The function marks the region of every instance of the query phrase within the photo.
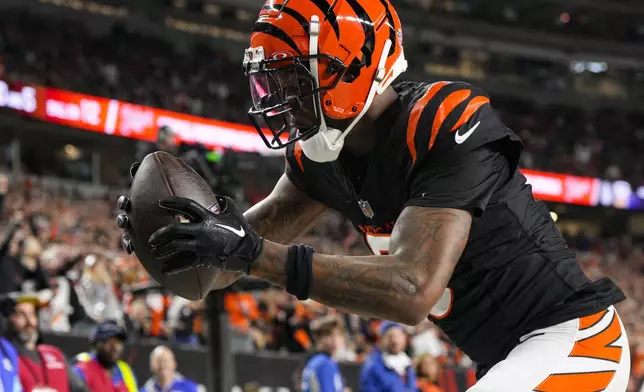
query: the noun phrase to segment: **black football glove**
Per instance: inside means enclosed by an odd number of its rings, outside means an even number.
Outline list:
[[[131,203],[128,197],[123,195],[118,198],[117,203],[117,208],[125,213],[117,215],[117,226],[125,231],[121,235],[121,245],[125,251],[129,254],[134,253],[134,247],[130,236],[127,232],[129,225],[129,219],[127,215],[131,207]],[[140,162],[136,162],[131,165],[130,170],[130,175],[132,179],[133,179],[141,163]]]
[[[216,196],[221,210],[217,213],[209,210],[193,200],[181,197],[169,197],[159,202],[160,207],[189,218],[189,223],[176,223],[161,228],[150,237],[149,242],[153,253],[159,261],[165,263],[162,272],[168,275],[199,267],[216,268],[225,271],[249,273],[253,264],[261,254],[264,240],[252,229],[237,207],[233,200],[227,197]],[[185,258],[186,253],[194,256]]]

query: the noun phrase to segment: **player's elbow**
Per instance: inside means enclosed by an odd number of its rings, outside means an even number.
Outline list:
[[[403,320],[401,320],[404,324],[412,326],[422,323],[437,305],[441,301],[445,288],[438,282],[434,279],[428,278],[414,281],[413,289],[411,285],[406,301],[406,306],[401,307]]]
[[[406,309],[403,316],[401,322],[407,325],[411,326],[415,326],[421,323],[426,320],[431,311],[432,307],[431,303],[427,301],[418,299],[411,301],[408,306],[405,306]]]

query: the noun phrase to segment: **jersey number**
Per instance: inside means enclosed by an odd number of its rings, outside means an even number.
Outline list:
[[[451,311],[454,298],[453,297],[453,292],[451,288],[447,287],[444,291],[441,297],[434,307],[430,310],[430,316],[436,319],[442,319],[449,315]],[[385,255],[389,254],[390,235],[386,234],[366,234],[366,242],[373,254],[378,255]]]

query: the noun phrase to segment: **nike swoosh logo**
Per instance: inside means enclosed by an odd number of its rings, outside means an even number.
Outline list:
[[[457,131],[455,135],[455,141],[457,144],[461,144],[467,140],[470,136],[477,128],[480,124],[480,120],[471,128],[465,133],[461,135]]]
[[[245,236],[245,232],[243,228],[237,229],[234,228],[226,225],[220,224],[215,224],[218,226],[232,232],[233,233],[240,237],[244,237]]]

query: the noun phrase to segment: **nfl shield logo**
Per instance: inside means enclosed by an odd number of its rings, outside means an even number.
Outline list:
[[[363,213],[366,217],[370,219],[374,217],[374,213],[368,201],[359,200],[358,203]]]

